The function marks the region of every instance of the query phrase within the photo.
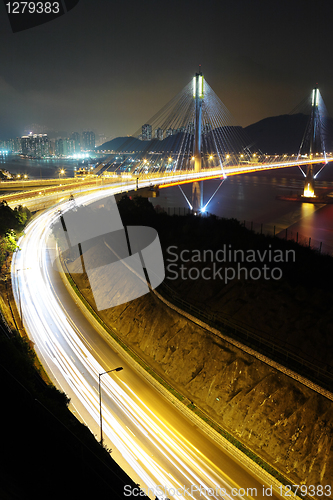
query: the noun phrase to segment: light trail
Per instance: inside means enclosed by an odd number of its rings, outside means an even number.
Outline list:
[[[242,166],[237,165],[235,166],[224,166],[223,173],[220,168],[204,169],[200,172],[195,172],[191,170],[190,171],[166,173],[157,180],[160,182],[159,188],[164,188],[187,183],[203,180],[208,180],[220,178],[226,178],[229,176],[238,175],[281,168],[288,168],[302,165],[306,165],[310,163],[325,163],[325,165],[329,162],[333,161],[333,157],[328,157],[324,158],[318,158],[302,160],[275,162],[264,164],[257,164]]]
[[[328,163],[333,161],[333,157],[324,156],[311,159],[300,159],[280,161],[274,161],[266,163],[258,163],[242,165],[223,166],[223,172],[220,167],[206,168],[199,172],[195,172],[192,170],[174,170],[170,172],[156,172],[152,171],[145,173],[122,175],[120,180],[119,175],[114,174],[113,185],[98,185],[96,179],[96,185],[84,188],[79,186],[69,190],[74,196],[80,196],[83,188],[85,192],[100,190],[106,191],[112,189],[114,193],[124,192],[137,189],[136,178],[140,184],[140,187],[147,187],[156,186],[160,189],[200,181],[218,179],[224,180],[231,176],[283,168],[299,167],[304,177],[305,174],[301,167],[310,164],[318,164],[323,163],[323,165],[315,175],[316,179],[321,171]],[[36,209],[46,208],[45,202],[49,205],[63,201],[63,193],[61,194],[62,198],[59,200],[59,193],[37,197],[27,198],[25,193],[22,198],[16,193],[6,199],[9,205],[14,208],[18,204],[23,204],[32,209]],[[192,210],[191,205],[183,192],[187,202]]]
[[[115,449],[116,459],[120,457],[121,464],[132,478],[139,478],[141,486],[153,498],[158,494],[159,498],[222,498],[226,500],[241,499],[241,494],[232,494],[232,488],[247,488],[252,483],[260,485],[240,468],[233,480],[223,470],[222,461],[228,462],[220,448],[206,438],[199,435],[178,412],[169,408],[168,403],[157,396],[146,381],[139,379],[138,375],[126,361],[121,360],[124,370],[121,375],[105,375],[102,380],[102,392],[103,429],[108,445]],[[107,342],[86,319],[84,313],[76,307],[70,297],[64,302],[65,287],[52,265],[57,256],[56,244],[51,234],[52,223],[58,218],[59,205],[43,213],[27,226],[24,237],[19,241],[20,250],[14,254],[12,266],[12,280],[15,298],[22,315],[24,326],[33,343],[43,365],[56,386],[64,391],[71,399],[73,405],[94,433],[98,434],[99,410],[98,376],[112,366],[118,366],[119,361]],[[93,192],[81,197],[77,203],[84,204],[105,197],[107,193]],[[68,201],[60,206],[63,212],[73,206]],[[115,194],[120,188],[108,188],[108,194]],[[181,423],[181,431],[173,424],[178,418]],[[175,414],[170,421],[169,414],[172,410]],[[179,494],[184,487],[187,493]],[[157,489],[159,485],[163,486],[162,491]],[[194,486],[197,491],[190,491]],[[127,189],[135,188],[134,184]],[[149,180],[144,183],[149,186]],[[220,457],[216,463],[216,456]]]

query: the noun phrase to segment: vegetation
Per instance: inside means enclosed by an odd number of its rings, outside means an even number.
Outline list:
[[[31,213],[28,208],[21,205],[13,209],[9,207],[6,201],[2,201],[0,204],[0,236],[3,236],[8,230],[12,230],[18,232],[22,231],[25,225],[30,218],[31,217]]]
[[[6,201],[2,201],[0,204],[0,267],[2,266],[6,259],[8,257],[14,252],[17,247],[17,243],[16,243],[18,235],[22,230],[31,217],[31,213],[28,208],[21,206],[16,207],[13,209],[9,207]]]

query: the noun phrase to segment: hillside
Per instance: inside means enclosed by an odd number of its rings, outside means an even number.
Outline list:
[[[237,136],[243,140],[244,145],[251,144],[251,148],[255,151],[259,150],[266,154],[297,154],[299,150],[310,116],[299,113],[270,117],[266,118],[244,128],[240,127],[227,127],[237,132]],[[156,140],[148,141],[142,141],[133,137],[119,137],[105,143],[97,148],[100,151],[106,150],[134,152],[155,151],[167,151],[171,149],[177,149],[177,145],[181,144],[181,132],[175,136],[168,137],[161,141]],[[325,145],[326,151],[333,151],[333,120],[329,118],[323,124],[323,138]],[[226,130],[222,131],[222,135],[226,135]],[[204,148],[207,141],[204,141]]]
[[[169,309],[151,293],[129,303],[99,312],[103,320],[117,331],[126,342],[174,387],[206,412],[225,429],[294,482],[309,484],[331,484],[333,475],[333,402],[188,320],[174,310]],[[169,217],[164,214],[157,215],[147,202],[124,199],[118,205],[125,225],[135,224],[157,227],[165,251],[172,245],[180,247],[178,251],[195,248],[201,242],[200,250],[217,249],[226,243],[244,250],[254,248],[261,251],[269,245],[282,251],[295,249],[297,257],[291,265],[280,263],[285,277],[280,280],[232,280],[226,284],[219,281],[179,279],[172,281],[168,272],[165,282],[174,288],[181,297],[198,305],[207,312],[214,310],[229,314],[237,323],[239,310],[248,311],[242,317],[242,322],[271,339],[279,340],[281,320],[290,325],[284,346],[321,357],[329,364],[331,349],[331,308],[325,313],[325,304],[332,303],[333,297],[328,285],[333,272],[332,259],[299,247],[290,247],[290,242],[258,236],[242,228],[237,221],[218,220],[214,218]],[[96,308],[87,276],[78,272],[81,267],[79,259],[68,263],[73,277],[87,300]],[[321,286],[321,272],[326,272],[327,280],[321,289],[319,297],[327,296],[323,307],[309,309],[310,300]],[[104,253],[104,248],[98,246],[89,248],[95,260]],[[193,259],[185,265],[187,269],[198,265],[198,260]],[[303,319],[309,322],[310,314],[312,322],[305,332]],[[286,315],[287,303],[291,304]],[[316,330],[311,326],[317,322]]]
[[[248,135],[253,141],[256,148],[267,154],[294,154],[298,153],[309,118],[309,116],[301,114],[293,115],[282,115],[274,117],[269,117],[246,127],[245,130]]]

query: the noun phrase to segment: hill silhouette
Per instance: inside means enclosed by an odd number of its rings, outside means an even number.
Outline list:
[[[232,146],[236,150],[245,145],[250,144],[252,149],[268,154],[297,154],[298,152],[309,121],[309,115],[299,113],[295,114],[288,114],[271,117],[266,118],[244,128],[240,127],[224,127],[224,132],[228,132],[226,136],[230,137],[233,135],[239,138],[240,143]],[[117,152],[129,152],[142,153],[154,151],[159,152],[174,150],[178,149],[182,141],[183,134],[181,132],[166,138],[161,141],[156,139],[149,141],[142,141],[135,137],[118,137],[99,146],[98,150],[102,151],[105,150]],[[323,139],[325,143],[326,152],[333,151],[333,119],[327,118],[323,124]],[[191,140],[188,146],[190,150],[193,146]],[[212,143],[208,139],[207,144]],[[209,144],[206,151],[209,152]],[[204,147],[205,141],[202,142]]]

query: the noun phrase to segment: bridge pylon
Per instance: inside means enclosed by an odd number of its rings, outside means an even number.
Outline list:
[[[201,145],[202,133],[202,104],[204,96],[204,78],[200,70],[193,78],[193,97],[195,101],[195,112],[194,135],[194,172],[200,172],[202,167]],[[202,205],[202,182],[194,182],[192,186],[192,205],[194,213],[200,212]]]
[[[319,122],[320,118],[319,113],[319,99],[320,95],[318,87],[315,87],[312,92],[312,102],[310,122],[310,141],[309,152],[310,162],[307,166],[307,171],[305,179],[303,197],[315,197],[314,186],[315,182],[314,171],[314,166],[311,162],[313,159],[315,153],[316,137],[319,131]]]

